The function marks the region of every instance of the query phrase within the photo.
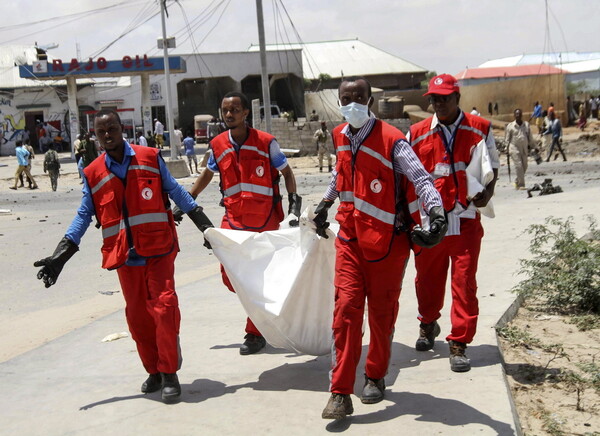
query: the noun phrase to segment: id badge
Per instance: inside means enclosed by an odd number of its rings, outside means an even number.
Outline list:
[[[449,164],[441,163],[437,163],[435,167],[434,174],[434,175],[438,177],[442,177],[449,176],[450,174],[450,166]]]

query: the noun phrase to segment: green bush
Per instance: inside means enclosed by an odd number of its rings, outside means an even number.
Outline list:
[[[583,239],[578,238],[573,228],[573,217],[564,220],[548,217],[544,225],[532,225],[525,232],[533,236],[530,245],[531,259],[521,259],[519,273],[528,277],[512,289],[526,298],[540,303],[549,310],[562,314],[587,313],[600,314],[600,232],[594,217],[588,217],[590,228],[589,238]]]

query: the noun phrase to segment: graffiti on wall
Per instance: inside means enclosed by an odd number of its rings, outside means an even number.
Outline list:
[[[0,109],[0,144],[5,144],[13,141],[22,140],[25,135],[26,137],[25,128],[25,117],[21,114],[19,121],[16,120],[14,115],[5,113]]]

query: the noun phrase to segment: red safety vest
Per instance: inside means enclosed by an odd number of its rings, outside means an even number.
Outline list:
[[[279,189],[279,171],[271,165],[270,156],[270,144],[274,138],[271,134],[248,127],[248,137],[237,153],[229,138],[229,132],[224,132],[212,139],[211,144],[215,161],[219,169],[220,177],[220,187],[223,197],[223,204],[225,208],[225,216],[232,228],[242,230],[259,231],[269,222],[271,215],[275,212],[278,222],[284,218]]]
[[[462,207],[467,208],[468,204],[467,196],[468,192],[466,170],[471,160],[471,155],[473,150],[481,140],[485,141],[491,127],[491,123],[481,117],[463,112],[463,118],[456,129],[452,153],[447,152],[441,128],[431,129],[432,117],[410,126],[410,133],[411,145],[415,153],[421,161],[425,169],[434,178],[434,185],[441,196],[444,208],[447,212],[453,210],[458,202]],[[413,188],[408,191],[409,210],[415,222],[420,223],[419,201]],[[435,170],[438,164],[449,167],[449,174],[445,176],[437,174]]]
[[[97,218],[102,228],[103,243],[102,250],[102,268],[115,269],[125,264],[130,248],[138,255],[145,258],[165,255],[178,248],[177,237],[172,214],[168,204],[167,195],[163,192],[158,160],[158,150],[141,146],[131,145],[136,154],[132,156],[128,169],[125,183],[107,168],[104,154],[99,158],[94,160],[84,171],[91,192]]]
[[[335,218],[340,224],[339,237],[346,240],[356,239],[367,261],[378,261],[386,257],[389,252],[395,233],[397,222],[397,200],[400,196],[393,166],[393,150],[395,142],[406,137],[399,130],[384,122],[377,120],[368,136],[359,147],[355,155],[352,154],[349,138],[342,131],[347,123],[338,126],[333,130],[332,135],[337,157],[336,168],[337,173],[336,188],[339,193],[340,204]]]

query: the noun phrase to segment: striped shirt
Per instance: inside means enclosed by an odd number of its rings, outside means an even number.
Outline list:
[[[433,185],[431,176],[427,173],[407,141],[403,139],[399,139],[394,145],[393,154],[393,168],[398,177],[400,175],[405,175],[414,186],[418,196],[423,199],[426,211],[433,207],[442,205],[441,198],[438,192]],[[347,124],[341,132],[349,139],[352,153],[356,154],[360,146],[371,132],[377,119],[372,115],[365,125],[359,129],[356,134],[353,134]],[[328,188],[323,199],[333,201],[338,197],[339,193],[336,188],[337,172],[334,168]],[[400,191],[395,194],[399,195]]]

